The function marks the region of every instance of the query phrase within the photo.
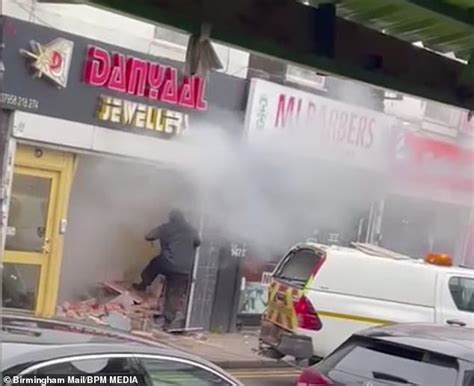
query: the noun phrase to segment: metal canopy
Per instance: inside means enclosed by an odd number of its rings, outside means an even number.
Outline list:
[[[453,53],[459,59],[468,60],[474,49],[474,0],[405,0],[399,1],[387,0],[312,0],[308,4],[314,6],[329,2],[335,3],[337,7],[337,14],[342,17],[384,32],[387,34],[412,43],[421,41],[425,48],[444,53]]]
[[[250,51],[275,57],[315,70],[361,81],[370,84],[469,109],[474,110],[474,59],[470,53],[473,49],[474,37],[472,16],[474,0],[324,0],[305,0],[301,3],[295,0],[240,0],[234,1],[206,0],[91,0],[92,3],[193,33],[198,32],[203,21],[213,24],[212,38]],[[414,41],[422,41],[425,46],[441,52],[453,52],[461,58],[469,60],[467,65],[413,45]]]

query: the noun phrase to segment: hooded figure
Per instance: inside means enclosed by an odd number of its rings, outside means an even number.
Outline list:
[[[184,282],[188,280],[193,268],[195,253],[196,248],[200,246],[200,240],[197,231],[186,221],[184,216],[181,211],[174,209],[169,213],[169,221],[151,230],[144,238],[148,241],[160,240],[161,253],[150,261],[141,274],[142,281],[138,284],[132,285],[135,289],[143,291],[152,283],[159,274],[165,275],[167,282],[167,292],[165,304],[165,318],[170,324],[173,320],[176,313],[176,301],[174,293],[177,286],[182,287]]]
[[[200,240],[197,232],[185,219],[181,211],[175,209],[170,212],[168,222],[155,228],[148,233],[145,238],[148,241],[160,240],[161,252],[161,257],[169,264],[171,269],[179,273],[188,274],[192,272],[195,253],[195,249],[200,245]]]
[[[197,232],[185,219],[181,211],[175,209],[170,212],[168,222],[153,229],[145,236],[145,240],[150,241],[160,240],[161,254],[152,259],[142,273],[142,283],[134,287],[143,290],[151,284],[158,274],[162,274],[166,276],[169,274],[181,274],[188,275],[192,272],[195,254],[195,250],[200,244],[199,236]]]

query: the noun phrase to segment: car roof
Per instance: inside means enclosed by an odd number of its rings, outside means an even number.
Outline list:
[[[443,354],[474,363],[474,328],[438,325],[430,324],[407,324],[396,324],[388,326],[370,328],[355,334],[356,335],[412,347],[437,353]]]
[[[41,318],[25,314],[11,313],[3,311],[1,316],[2,322],[1,340],[2,344],[2,371],[6,370],[25,363],[41,362],[71,356],[101,354],[132,354],[159,355],[184,359],[205,365],[221,373],[223,371],[213,364],[203,359],[152,340],[143,338],[111,329],[98,327],[90,324],[56,318],[52,319]]]

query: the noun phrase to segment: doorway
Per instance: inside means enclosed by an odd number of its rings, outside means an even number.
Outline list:
[[[59,277],[62,259],[63,239],[67,224],[66,215],[72,177],[74,169],[74,154],[56,151],[34,146],[19,146],[16,151],[14,172],[11,189],[6,242],[3,260],[2,295],[3,307],[19,309],[32,312],[42,316],[52,316],[55,311],[59,282]]]

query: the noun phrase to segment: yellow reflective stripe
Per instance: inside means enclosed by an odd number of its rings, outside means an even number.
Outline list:
[[[321,317],[325,317],[338,319],[349,320],[365,323],[375,324],[379,325],[384,324],[382,325],[390,324],[394,323],[394,322],[381,319],[372,318],[361,316],[349,314],[345,314],[323,311],[318,311],[317,314]]]

